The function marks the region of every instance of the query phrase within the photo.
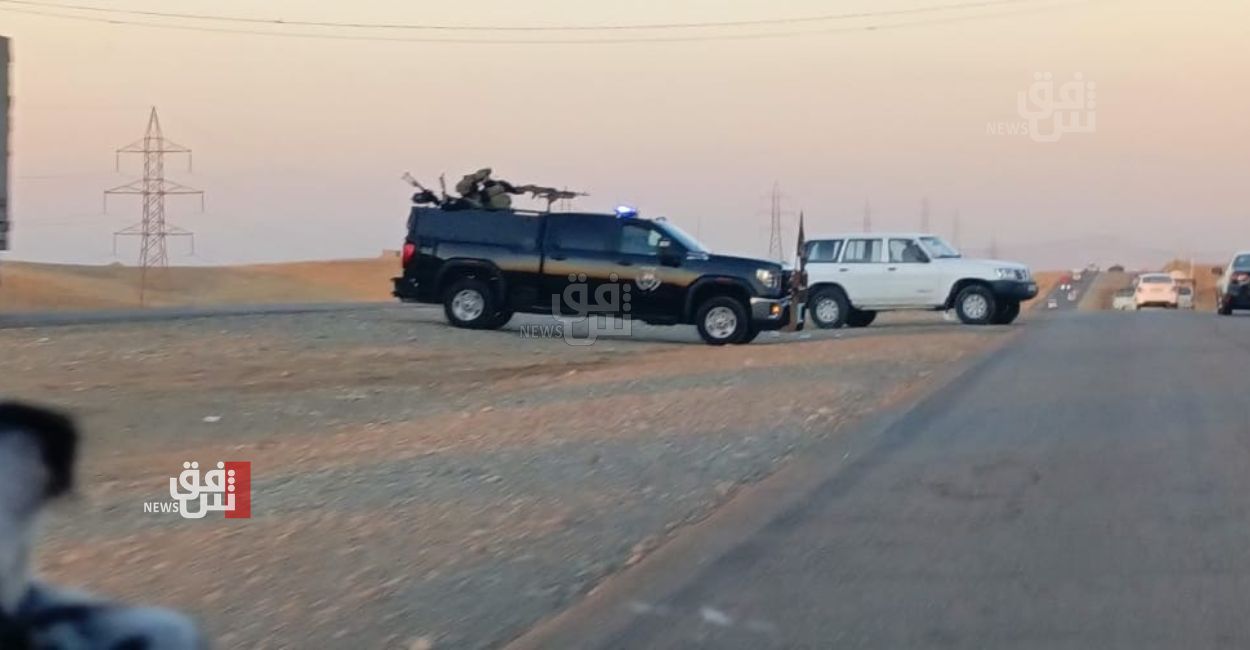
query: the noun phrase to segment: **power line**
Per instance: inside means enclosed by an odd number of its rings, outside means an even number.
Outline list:
[[[0,11],[14,13],[105,24],[213,33],[346,41],[466,44],[525,45],[601,45],[680,42],[737,41],[879,31],[901,28],[946,24],[1031,14],[1071,6],[1088,4],[1100,0],[1080,0],[1045,5],[1013,12],[1001,12],[849,27],[768,32],[665,37],[623,37],[566,39],[468,38],[392,37],[366,35],[280,31],[155,22],[115,18],[87,16],[35,9],[17,8],[5,5],[20,0],[0,0]]]
[[[42,8],[64,9],[113,15],[123,15],[265,25],[365,29],[411,30],[469,32],[512,31],[533,32],[621,31],[672,30],[804,24],[857,19],[890,17],[1029,3],[1034,3],[1039,0],[984,0],[892,10],[851,12],[810,16],[728,21],[707,21],[683,23],[651,23],[608,25],[484,25],[480,26],[437,24],[381,23],[325,21],[186,13],[114,8],[68,3],[33,0],[0,0],[4,3]]]

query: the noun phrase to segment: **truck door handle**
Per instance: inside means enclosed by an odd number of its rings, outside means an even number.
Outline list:
[[[624,266],[632,266],[633,262],[630,260],[619,260],[617,265]]]
[[[897,267],[892,267],[894,266],[886,268],[889,271],[896,271],[897,269]]]
[[[552,260],[562,261],[567,260],[567,256],[562,254],[553,254],[549,256]]]
[[[839,272],[847,272],[849,269],[846,267],[840,267],[839,270]]]

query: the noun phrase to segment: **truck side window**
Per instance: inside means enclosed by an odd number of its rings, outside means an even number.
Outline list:
[[[928,261],[927,257],[914,239],[890,239],[888,244],[889,260],[892,263],[922,263]]]
[[[659,250],[660,233],[647,225],[634,223],[625,223],[622,228],[619,252],[632,255],[658,256]]]
[[[819,240],[808,243],[807,262],[814,262],[818,263],[827,262],[834,262],[837,260],[842,248],[842,240]]]
[[[881,239],[852,239],[847,241],[842,261],[844,263],[876,263],[881,261],[880,251],[881,247]]]
[[[546,240],[548,248],[566,251],[597,252],[612,252],[616,250],[621,232],[616,218],[596,215],[585,215],[569,214],[548,216],[548,226]]]

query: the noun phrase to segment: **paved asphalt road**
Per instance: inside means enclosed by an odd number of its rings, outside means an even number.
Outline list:
[[[1058,284],[1049,293],[1036,303],[1038,309],[1053,311],[1076,311],[1081,301],[1089,290],[1093,287],[1099,274],[1095,272],[1086,271],[1082,275],[1081,279],[1072,281],[1070,290],[1062,290]],[[1058,307],[1054,309],[1048,309],[1047,304],[1052,297],[1057,302]],[[1076,291],[1075,300],[1068,300],[1070,291]]]
[[[1223,318],[1195,312],[1072,312],[1029,323],[1016,341],[901,417],[843,464],[831,457],[827,474],[813,491],[719,556],[700,559],[703,564],[661,598],[648,602],[623,597],[610,606],[630,611],[626,624],[599,646],[614,648],[1250,648],[1250,430],[1250,316]]]

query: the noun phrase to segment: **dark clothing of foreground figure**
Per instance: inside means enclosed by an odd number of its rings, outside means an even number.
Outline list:
[[[47,409],[12,403],[0,403],[0,650],[195,650],[205,647],[192,621],[177,613],[163,609],[129,607],[90,598],[85,595],[40,584],[32,580],[30,562],[39,515],[49,502],[71,490],[78,434],[75,425],[68,417]]]

